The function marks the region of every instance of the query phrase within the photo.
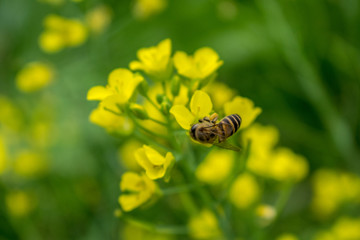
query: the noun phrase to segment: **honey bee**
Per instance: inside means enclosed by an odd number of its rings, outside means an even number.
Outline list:
[[[190,136],[195,140],[201,143],[208,143],[216,145],[220,147],[236,151],[240,151],[240,148],[232,145],[227,142],[226,143],[226,139],[233,135],[240,127],[242,120],[238,114],[234,114],[227,116],[220,120],[220,122],[216,123],[218,119],[218,114],[214,113],[209,117],[205,117],[199,120],[199,122],[191,126],[190,132]]]

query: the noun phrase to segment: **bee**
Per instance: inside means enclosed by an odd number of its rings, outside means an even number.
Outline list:
[[[218,114],[214,113],[209,117],[205,117],[199,120],[199,123],[193,124],[190,130],[190,136],[195,140],[201,143],[205,143],[212,144],[216,145],[220,147],[236,151],[240,151],[240,148],[234,146],[225,141],[226,139],[233,135],[240,127],[242,120],[238,114],[234,114],[227,116],[220,120],[220,122],[216,123],[218,119]]]

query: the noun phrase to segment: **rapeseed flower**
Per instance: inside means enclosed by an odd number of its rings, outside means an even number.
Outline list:
[[[183,105],[175,105],[170,109],[170,113],[174,116],[179,125],[183,128],[187,130],[189,130],[192,124],[199,119],[209,115],[212,109],[212,103],[210,98],[208,94],[200,90],[197,90],[193,95],[190,102],[190,110]]]
[[[137,149],[141,148],[143,144],[141,142],[134,139],[131,139],[127,141],[119,148],[118,153],[118,157],[122,164],[123,165],[129,170],[133,171],[137,171],[141,170],[141,168],[134,157],[134,154]]]
[[[226,84],[218,82],[212,82],[203,89],[203,90],[207,92],[211,98],[215,109],[221,109],[224,105],[226,103],[231,101],[235,96],[235,91],[227,86]]]
[[[269,176],[279,181],[294,181],[296,182],[302,180],[307,175],[308,171],[308,165],[306,159],[302,156],[293,153],[290,149],[286,148],[277,148],[271,157],[271,163],[269,166]]]
[[[128,67],[132,70],[139,70],[144,72],[151,77],[152,80],[157,81],[162,81],[169,80],[170,76],[172,72],[171,49],[171,39],[165,39],[156,46],[145,48],[138,50],[137,54],[138,60],[132,61]]]
[[[275,218],[277,214],[277,213],[276,209],[272,206],[270,205],[262,204],[258,206],[257,206],[255,210],[255,213],[259,219],[260,223],[262,226],[266,226],[272,222]]]
[[[218,221],[216,217],[212,212],[207,209],[204,209],[196,215],[191,218],[188,224],[189,229],[190,233],[191,236],[196,239],[221,239],[221,234]]]
[[[110,132],[114,132],[118,133],[122,135],[128,135],[132,132],[134,128],[134,124],[131,119],[130,119],[126,116],[118,115],[120,114],[115,114],[105,109],[104,105],[101,102],[98,107],[92,111],[89,118],[90,122],[91,122],[100,126],[106,129],[106,130]]]
[[[259,199],[261,192],[260,187],[255,178],[255,177],[248,173],[245,173],[238,176],[232,185],[230,189],[229,198],[232,203],[238,208],[241,209],[245,209],[249,207],[253,204]]]
[[[156,15],[160,13],[166,8],[167,4],[167,0],[136,0],[133,9],[133,13],[135,17],[136,18],[142,20],[148,19],[150,17]]]
[[[146,145],[143,145],[143,147],[138,149],[135,153],[135,157],[138,163],[145,171],[147,176],[151,179],[158,179],[164,177],[168,172],[171,168],[174,163],[175,159],[172,153],[171,152],[167,152],[165,157],[160,154],[159,152],[152,148]]]
[[[91,88],[88,92],[87,96],[87,100],[99,100],[114,99],[115,103],[119,104],[123,104],[128,102],[133,95],[137,87],[144,79],[140,74],[133,73],[127,69],[119,68],[112,71],[109,75],[108,79],[108,83],[105,87],[101,86],[96,86]]]
[[[20,191],[13,191],[9,193],[6,194],[5,199],[5,203],[8,211],[11,216],[16,217],[24,217],[26,216],[35,208],[36,204],[34,197],[29,194],[29,193],[22,191],[18,190]]]
[[[202,182],[209,184],[218,184],[223,182],[230,174],[233,168],[235,159],[234,158],[234,152],[228,150],[218,149],[213,149],[198,166],[195,173],[197,178]]]
[[[60,16],[54,15],[52,14],[47,16],[44,20],[45,31],[40,34],[39,40],[39,44],[42,50],[48,53],[55,53],[61,50],[66,47],[75,47],[80,45],[84,43],[87,38],[87,29],[84,24],[80,21],[75,19],[67,19]]]
[[[19,71],[16,77],[16,85],[19,90],[23,92],[32,92],[37,91],[45,87],[50,84],[53,80],[54,76],[54,70],[47,64],[39,62],[33,62],[28,64],[25,67]]]
[[[86,13],[86,23],[89,29],[95,34],[99,34],[103,32],[107,28],[111,21],[112,16],[110,8],[104,5],[99,5],[101,6],[98,6]]]
[[[159,191],[157,186],[155,182],[150,179],[144,174],[139,174],[132,172],[127,172],[123,174],[120,184],[120,188],[122,192],[119,198],[119,202],[123,210],[127,212],[132,210],[144,204],[149,202]]]
[[[174,56],[174,65],[176,68],[178,73],[182,76],[186,77],[190,79],[199,80],[203,80],[216,72],[219,67],[224,63],[219,58],[218,54],[212,49],[208,47],[198,49],[199,50],[195,51],[194,56],[188,56],[185,52],[177,51]]]
[[[240,128],[241,129],[243,129],[249,126],[256,118],[262,111],[262,109],[258,107],[255,107],[253,101],[247,98],[237,96],[230,102],[228,102],[224,104],[224,111],[226,115],[237,114],[239,114],[242,118],[242,122]]]
[[[18,175],[23,177],[30,178],[40,176],[44,174],[48,169],[48,161],[45,155],[44,154],[28,150],[24,150],[18,154],[13,165],[14,172]]]
[[[312,184],[314,194],[311,205],[312,209],[316,216],[320,218],[325,219],[329,217],[337,211],[341,205],[345,203],[354,202],[359,203],[360,195],[360,178],[357,176],[349,173],[343,172],[338,172],[334,170],[326,169],[320,169],[313,175]]]

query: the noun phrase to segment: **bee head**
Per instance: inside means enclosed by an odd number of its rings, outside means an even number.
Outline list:
[[[196,129],[198,126],[198,124],[196,124],[192,125],[192,126],[189,132],[190,132],[190,136],[194,139],[197,139],[195,137],[195,133]]]

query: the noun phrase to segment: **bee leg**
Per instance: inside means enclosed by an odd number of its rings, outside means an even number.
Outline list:
[[[203,119],[199,119],[198,122],[202,123],[203,121]]]
[[[218,114],[217,113],[213,113],[210,117],[211,122],[214,123],[218,120]]]
[[[210,122],[210,121],[209,117],[204,117],[203,120],[209,122]]]

